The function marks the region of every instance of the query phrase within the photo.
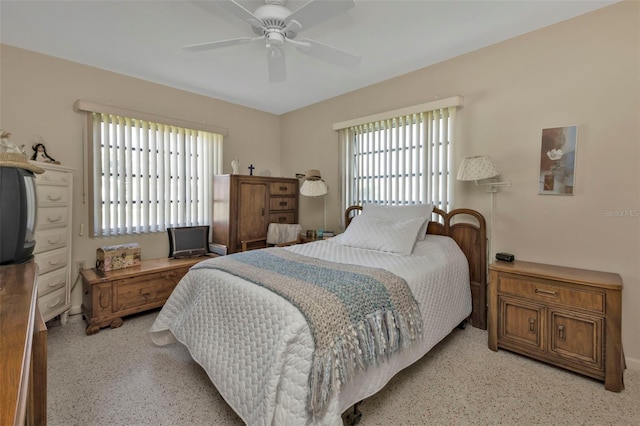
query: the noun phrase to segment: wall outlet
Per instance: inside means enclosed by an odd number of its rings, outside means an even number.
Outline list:
[[[76,270],[78,274],[82,269],[85,269],[86,265],[85,261],[83,260],[77,260],[76,263]]]

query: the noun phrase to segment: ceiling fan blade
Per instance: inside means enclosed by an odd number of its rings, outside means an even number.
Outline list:
[[[199,1],[191,0],[191,2],[207,12],[214,14],[220,9],[223,9],[241,20],[259,28],[265,28],[262,20],[234,0]]]
[[[220,48],[250,43],[258,39],[262,39],[264,37],[258,37],[254,38],[250,37],[243,37],[237,38],[203,43],[195,44],[191,45],[183,46],[183,49],[194,52],[198,52],[203,51]]]
[[[267,50],[267,61],[268,65],[269,81],[272,83],[276,83],[283,82],[286,78],[286,66],[285,53],[284,49],[280,48],[271,48]]]
[[[333,64],[349,68],[355,67],[361,62],[361,58],[358,56],[349,52],[332,47],[310,39],[300,39],[295,44],[296,48],[301,52]]]
[[[284,21],[286,25],[292,20],[298,21],[302,25],[305,30],[332,17],[340,14],[355,6],[353,0],[310,0],[310,1],[291,13]]]

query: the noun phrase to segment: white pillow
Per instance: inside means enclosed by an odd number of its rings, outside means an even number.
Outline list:
[[[426,235],[428,224],[432,214],[434,206],[431,204],[423,204],[407,205],[393,206],[369,203],[363,204],[363,209],[361,215],[365,215],[370,218],[379,219],[385,221],[402,221],[410,219],[419,218],[426,219],[418,235],[418,240],[424,240]]]
[[[360,215],[353,218],[345,232],[333,238],[332,241],[342,245],[353,247],[380,251],[403,255],[410,255],[412,251],[417,238],[418,233],[427,219],[423,218],[416,218],[400,221],[385,221]]]

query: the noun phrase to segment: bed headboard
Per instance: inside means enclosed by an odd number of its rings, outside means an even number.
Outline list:
[[[427,234],[431,234],[448,236],[454,239],[465,255],[469,263],[470,283],[472,302],[471,324],[476,328],[487,329],[487,245],[486,222],[481,213],[471,209],[455,209],[448,213],[434,207],[432,219],[428,225]],[[362,210],[362,206],[350,206],[345,212],[345,226],[348,226],[353,217]]]

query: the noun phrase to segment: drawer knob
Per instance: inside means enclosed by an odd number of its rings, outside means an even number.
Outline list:
[[[559,325],[557,329],[558,335],[558,339],[563,341],[566,340],[566,335],[565,328],[563,325]]]
[[[59,215],[54,217],[49,216],[47,217],[47,221],[52,222],[57,222],[61,220],[63,218]]]
[[[47,240],[48,244],[52,245],[57,244],[62,240],[59,238],[56,239],[49,239]]]
[[[63,198],[59,195],[57,196],[53,196],[49,195],[47,197],[48,200],[53,201],[58,201],[62,199]]]
[[[281,186],[279,187],[280,191],[286,191],[287,189],[287,187],[285,186]]]
[[[52,265],[56,265],[60,263],[60,260],[52,260],[48,261],[48,264],[54,266]]]
[[[286,201],[283,201],[279,202],[279,205],[282,206],[286,206],[287,204],[287,202]]]
[[[536,325],[535,327],[536,320],[533,318],[529,318],[529,333],[535,333],[536,331]]]
[[[59,297],[58,298],[57,297],[53,303],[53,304],[48,303],[46,304],[47,308],[53,308],[60,304],[61,300]]]
[[[536,288],[535,291],[536,294],[540,294],[542,295],[554,297],[557,297],[557,293],[555,291],[547,290]]]

